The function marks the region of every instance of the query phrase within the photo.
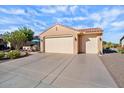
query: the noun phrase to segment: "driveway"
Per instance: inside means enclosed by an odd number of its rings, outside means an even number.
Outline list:
[[[57,88],[63,87],[61,88],[71,87],[75,87],[73,88],[80,87],[86,87],[90,88],[91,87],[95,88],[100,87],[117,87],[116,83],[115,82],[103,64],[97,55],[90,55],[82,54],[76,55],[62,54],[42,53],[36,53],[28,57],[17,59],[6,62],[0,63],[0,87],[7,88],[11,87],[18,88],[30,88],[35,87],[39,88],[43,87],[50,88],[54,87]]]
[[[114,53],[110,53],[112,54],[106,54],[102,56],[100,56],[101,59],[103,63],[106,67],[110,73],[113,77],[117,84],[120,88],[124,88],[124,54]]]

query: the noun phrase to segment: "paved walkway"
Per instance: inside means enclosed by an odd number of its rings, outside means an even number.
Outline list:
[[[39,53],[35,53],[35,54],[28,57],[18,59],[9,61],[4,63],[0,63],[0,87],[8,88],[11,87],[23,88],[38,87],[38,88],[43,87],[87,87],[117,87],[117,86],[114,81],[97,55],[87,55],[83,54],[77,55],[61,54]]]

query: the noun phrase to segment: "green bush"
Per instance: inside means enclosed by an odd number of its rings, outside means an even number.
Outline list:
[[[5,55],[6,54],[2,51],[0,51],[0,59],[4,57]]]
[[[30,54],[27,52],[25,52],[25,56],[28,56]]]
[[[124,49],[119,49],[118,51],[119,53],[124,54]]]
[[[7,56],[8,58],[13,59],[20,57],[21,54],[20,51],[16,50],[13,50],[9,52],[8,51]]]
[[[124,50],[121,50],[121,53],[124,54]]]

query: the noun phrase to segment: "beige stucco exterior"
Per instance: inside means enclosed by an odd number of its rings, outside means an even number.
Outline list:
[[[75,29],[68,27],[60,25],[55,25],[44,32],[40,34],[40,37],[42,41],[40,44],[40,48],[41,52],[48,52],[69,53],[73,54],[82,53],[92,53],[97,54],[101,52],[102,52],[102,43],[101,36],[102,38],[102,33],[96,32],[92,32],[88,33],[80,32]],[[56,46],[55,44],[56,41]],[[64,42],[65,40],[65,44]],[[73,45],[72,43],[73,41]],[[60,45],[57,45],[58,44]]]

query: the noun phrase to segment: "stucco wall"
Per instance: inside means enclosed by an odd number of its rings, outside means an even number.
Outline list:
[[[86,51],[85,52],[86,48],[85,36],[83,35],[79,35],[79,45],[78,43],[79,47],[78,46],[79,49],[79,53],[85,53]]]
[[[102,33],[96,32],[90,32],[90,34],[88,33],[82,33],[78,31],[77,31],[74,29],[69,28],[61,25],[57,25],[55,26],[54,26],[50,28],[46,31],[41,34],[40,37],[40,38],[44,41],[40,43],[41,47],[41,52],[45,52],[45,38],[54,37],[59,37],[68,36],[72,36],[73,38],[73,53],[76,54],[81,52],[82,53],[98,53],[102,51],[102,39],[100,42],[100,39],[102,35]],[[91,41],[93,42],[88,42]]]
[[[61,37],[69,35],[73,36],[74,40],[73,38],[74,42],[73,40],[74,45],[73,43],[74,46],[73,49],[74,47],[73,52],[74,53],[76,53],[74,54],[78,53],[78,35],[77,37],[78,32],[73,29],[65,27],[60,25],[57,25],[49,29],[45,32],[40,35],[40,38],[44,40],[43,41],[41,44],[41,49],[42,47],[41,51],[44,52],[45,48],[45,38],[50,37],[54,37],[58,36]]]
[[[72,35],[76,36],[78,32],[72,29],[70,29],[66,27],[59,25],[57,25],[49,29],[48,30],[41,34],[41,37],[53,36],[64,35]]]
[[[98,44],[98,51],[101,55],[103,53],[103,49],[102,42],[102,36],[97,36]]]
[[[97,54],[101,52],[102,54],[102,42],[101,35],[93,34],[89,34],[85,35],[79,35],[79,53],[94,53],[92,54],[96,53]]]

